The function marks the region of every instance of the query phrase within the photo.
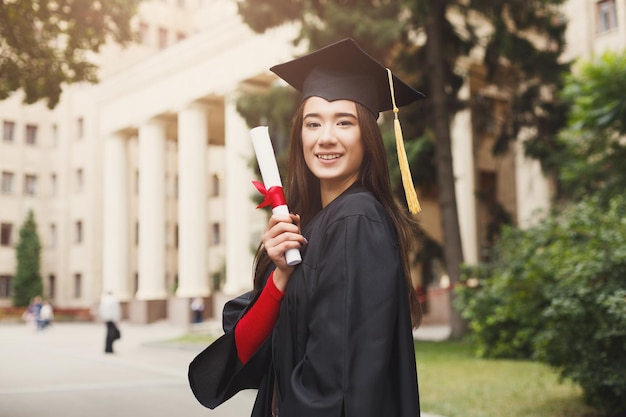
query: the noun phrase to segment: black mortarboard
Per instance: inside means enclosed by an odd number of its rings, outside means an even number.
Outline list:
[[[410,213],[420,212],[420,207],[412,180],[404,145],[398,115],[398,106],[405,106],[425,96],[395,76],[386,68],[360,48],[354,40],[348,38],[332,44],[304,56],[285,63],[274,66],[269,69],[302,93],[302,100],[315,96],[331,101],[345,99],[360,103],[367,108],[377,117],[379,113],[390,110],[394,111],[394,129],[400,170]]]
[[[348,38],[337,42],[304,56],[285,63],[274,66],[269,69],[296,89],[302,92],[302,100],[312,96],[318,96],[330,101],[345,99],[357,102],[365,106],[376,116],[381,112],[392,110],[394,106],[391,93],[388,72],[386,68],[360,48],[354,40]],[[392,74],[395,99],[395,104],[400,107],[422,98],[423,94],[417,91]]]

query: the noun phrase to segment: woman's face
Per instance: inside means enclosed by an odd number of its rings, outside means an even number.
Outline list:
[[[359,178],[361,164],[363,160],[364,150],[361,138],[361,132],[355,103],[348,100],[338,100],[330,102],[320,97],[311,97],[306,100],[303,109],[302,142],[305,162],[313,174],[319,179],[322,191],[326,190],[340,194]]]

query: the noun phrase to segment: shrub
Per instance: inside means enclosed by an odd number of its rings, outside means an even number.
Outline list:
[[[555,367],[563,378],[568,378],[581,385],[587,402],[607,415],[624,415],[626,411],[626,291],[626,197],[616,196],[605,208],[594,197],[575,205],[552,217],[539,226],[525,231],[509,229],[504,232],[495,252],[497,261],[473,271],[479,274],[480,284],[477,288],[464,288],[460,290],[460,303],[481,353],[486,356],[533,357]]]

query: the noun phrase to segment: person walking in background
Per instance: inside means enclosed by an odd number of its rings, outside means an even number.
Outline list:
[[[106,328],[105,349],[105,353],[109,354],[114,353],[113,348],[113,342],[122,336],[118,327],[118,323],[121,318],[121,307],[119,301],[113,296],[112,292],[109,291],[102,296],[99,308],[99,315],[101,320],[105,322]]]
[[[40,331],[50,326],[54,317],[53,308],[51,304],[47,300],[42,303],[39,314],[39,325],[38,327]]]
[[[201,323],[203,320],[203,313],[205,308],[203,299],[201,297],[197,297],[192,300],[191,305],[191,307],[190,305],[193,315],[193,323]]]

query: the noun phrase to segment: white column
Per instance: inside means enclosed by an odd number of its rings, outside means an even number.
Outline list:
[[[465,262],[471,265],[477,264],[479,255],[477,245],[478,239],[477,235],[476,214],[475,183],[472,129],[470,109],[459,111],[455,116],[451,128],[452,151],[453,157],[453,169],[455,181],[455,191],[457,202],[458,216],[462,242],[462,248]],[[469,86],[466,78],[465,84],[459,93],[461,99],[469,99]]]
[[[138,203],[139,225],[138,267],[139,283],[136,298],[140,300],[166,299],[165,270],[165,130],[164,122],[153,118],[139,128],[139,147],[138,152],[139,174],[139,198]]]
[[[228,96],[225,101],[225,138],[226,170],[225,174],[226,192],[226,280],[223,290],[225,294],[237,294],[252,288],[252,268],[254,256],[250,249],[259,243],[253,240],[253,236],[259,235],[259,227],[265,228],[265,222],[254,223],[251,218],[253,214],[254,207],[249,198],[254,189],[250,182],[256,177],[249,166],[249,162],[253,156],[252,146],[248,127],[245,122],[237,112],[233,96]]]
[[[206,296],[210,293],[206,253],[208,239],[207,210],[207,158],[208,132],[207,109],[199,104],[192,104],[178,114],[178,216],[179,233],[178,268],[179,273],[177,297],[187,297]]]
[[[111,291],[120,301],[127,301],[130,297],[129,288],[128,265],[129,232],[128,228],[127,165],[125,149],[125,141],[122,136],[114,134],[105,139],[104,148],[103,187],[103,259],[102,288],[103,292]]]
[[[515,143],[515,173],[517,214],[518,220],[518,225],[522,228],[532,227],[545,218],[549,213],[551,196],[549,180],[544,176],[539,161],[525,156],[524,143],[534,133],[528,129],[523,129]]]

